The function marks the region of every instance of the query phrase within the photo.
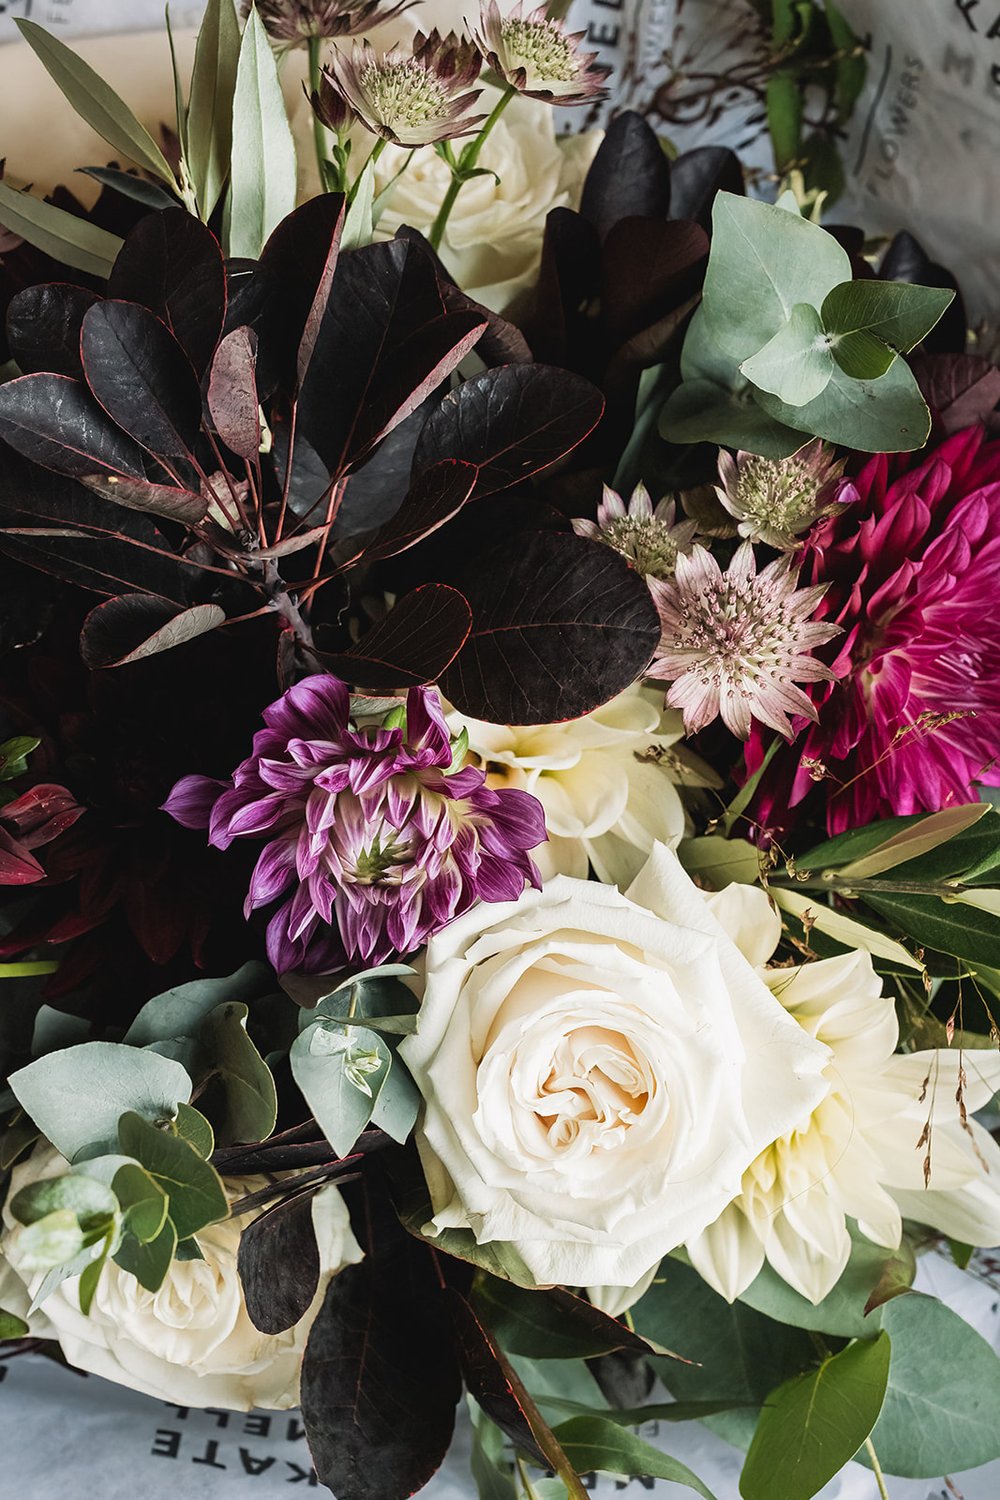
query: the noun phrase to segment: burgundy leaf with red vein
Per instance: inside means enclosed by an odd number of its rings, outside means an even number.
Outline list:
[[[344,653],[323,653],[322,658],[325,667],[346,681],[374,692],[390,692],[397,688],[421,685],[437,679],[461,649],[469,633],[472,617],[468,602],[458,590],[446,584],[425,584],[402,597],[380,624],[368,633],[359,645]]]

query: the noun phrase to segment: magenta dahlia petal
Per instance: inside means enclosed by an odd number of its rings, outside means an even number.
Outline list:
[[[1000,442],[988,442],[981,427],[955,434],[915,465],[905,456],[875,455],[853,479],[855,501],[821,520],[802,553],[802,579],[825,590],[816,615],[844,630],[835,649],[821,652],[835,679],[805,688],[819,720],[771,762],[753,806],[758,821],[776,830],[788,825],[790,809],[808,795],[825,796],[827,825],[832,833],[890,815],[930,810],[977,799],[976,783],[1000,784],[1000,464]],[[750,770],[761,764],[765,740],[755,732],[747,749]]]
[[[169,814],[176,822],[189,829],[208,828],[214,806],[223,792],[227,790],[227,783],[200,775],[189,775],[178,781],[171,791],[161,810]]]
[[[246,898],[246,912],[286,897],[267,923],[267,956],[279,971],[331,972],[351,961],[374,963],[417,950],[430,935],[478,900],[511,900],[540,877],[527,852],[546,838],[541,804],[522,790],[487,788],[483,770],[470,766],[448,775],[454,754],[437,693],[424,687],[408,694],[404,725],[350,725],[348,689],[337,680],[317,675],[297,685],[264,712],[267,728],[256,735],[253,754],[239,766],[230,784],[187,777],[173,790],[166,809],[190,826],[208,827],[210,843],[223,850],[239,837],[263,841]]]

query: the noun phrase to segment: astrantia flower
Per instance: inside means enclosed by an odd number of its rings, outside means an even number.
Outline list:
[[[696,544],[690,556],[678,556],[674,581],[651,580],[650,587],[661,618],[662,638],[647,675],[671,682],[667,703],[682,710],[689,734],[702,729],[720,715],[732,733],[746,740],[754,718],[790,738],[793,731],[788,715],[816,715],[810,700],[796,683],[831,679],[832,672],[809,653],[839,632],[836,626],[811,619],[824,591],[821,586],[798,590],[797,576],[786,558],[777,559],[758,573],[752,547],[747,541],[738,549],[725,574],[707,549]]]
[[[737,520],[739,536],[761,542],[778,549],[792,551],[798,547],[803,533],[838,504],[858,499],[852,483],[842,480],[844,460],[837,460],[818,438],[787,458],[775,460],[740,451],[735,458],[723,448],[719,456],[720,485],[715,491],[727,511]]]
[[[866,1237],[887,1249],[899,1247],[904,1215],[969,1245],[994,1246],[1000,1239],[1000,1150],[986,1131],[960,1113],[985,1107],[1000,1084],[1000,1054],[993,1048],[963,1052],[959,1047],[897,1055],[898,1027],[893,999],[885,994],[867,953],[856,952],[791,968],[764,968],[780,936],[780,922],[761,890],[731,885],[708,903],[790,1017],[827,1049],[824,1095],[804,1119],[760,1154],[744,1174],[741,1192],[718,1220],[686,1246],[697,1271],[730,1302],[744,1291],[767,1260],[785,1281],[815,1305],[837,1283],[852,1249],[846,1220],[853,1219]]]
[[[627,505],[619,494],[605,485],[596,523],[587,519],[574,519],[572,525],[577,534],[606,544],[630,560],[638,571],[655,578],[665,579],[673,574],[678,555],[690,549],[698,524],[693,521],[677,521],[675,502],[671,499],[662,499],[654,510],[648,489],[641,482],[636,487]]]
[[[303,44],[313,38],[330,39],[367,32],[376,26],[393,19],[414,4],[415,0],[344,0],[256,0],[256,9],[272,40],[289,45]],[[249,5],[243,5],[244,12],[249,11]]]
[[[230,784],[190,775],[176,785],[164,809],[186,827],[209,827],[209,843],[222,850],[241,837],[267,840],[253,872],[245,912],[287,897],[268,925],[268,957],[278,971],[331,972],[353,958],[376,964],[419,948],[429,936],[478,901],[510,901],[540,877],[527,852],[546,838],[542,808],[527,792],[489,789],[482,771],[469,767],[449,774],[454,752],[435,691],[413,688],[407,698],[405,727],[352,727],[347,687],[333,676],[317,675],[297,684],[264,712],[266,727],[255,736],[253,754],[237,768]]]
[[[917,465],[876,455],[854,479],[859,501],[823,521],[808,542],[802,577],[826,590],[819,613],[845,630],[837,654],[826,653],[838,682],[809,691],[820,721],[797,741],[793,755],[782,751],[771,764],[754,807],[758,819],[772,825],[815,787],[817,775],[828,792],[827,821],[832,833],[892,814],[908,814],[976,800],[975,782],[1000,783],[1000,442],[985,442],[982,428],[972,428],[951,437]],[[747,752],[751,771],[759,763],[765,745],[754,735]]]
[[[396,145],[415,147],[456,137],[476,129],[484,116],[469,116],[479,91],[465,92],[478,75],[480,61],[473,47],[452,34],[443,39],[435,30],[428,37],[418,32],[410,52],[395,48],[380,56],[369,42],[355,43],[351,54],[335,53],[324,75],[371,132]]]
[[[490,0],[482,10],[476,42],[489,66],[518,92],[564,106],[590,103],[603,97],[606,91],[602,86],[611,69],[595,62],[597,53],[583,54],[579,48],[587,33],[570,34],[562,21],[550,18],[544,5],[525,15],[522,0],[505,16],[495,0]]]

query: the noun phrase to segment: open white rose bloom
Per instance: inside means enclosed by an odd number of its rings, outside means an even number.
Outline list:
[[[985,1107],[1000,1086],[1000,1056],[994,1048],[933,1050],[897,1055],[898,1025],[893,1000],[884,993],[868,954],[860,951],[793,967],[764,968],[780,939],[781,923],[760,889],[734,885],[708,900],[711,908],[804,1035],[823,1043],[827,1051],[823,1091],[811,1115],[764,1150],[746,1170],[739,1196],[707,1230],[687,1242],[691,1260],[700,1274],[730,1302],[749,1286],[766,1260],[788,1284],[814,1304],[822,1301],[840,1278],[851,1251],[848,1217],[875,1243],[893,1249],[901,1243],[903,1215],[967,1244],[990,1247],[1000,1241],[1000,1149],[984,1129],[961,1114]]]
[[[204,1259],[174,1260],[160,1289],[152,1293],[110,1259],[103,1269],[89,1314],[80,1311],[79,1275],[64,1278],[34,1312],[28,1310],[47,1275],[22,1250],[23,1231],[10,1212],[9,1203],[26,1184],[63,1174],[68,1164],[54,1149],[45,1146],[13,1170],[0,1239],[0,1291],[4,1304],[27,1319],[34,1336],[56,1339],[70,1365],[173,1404],[238,1410],[291,1408],[299,1402],[299,1368],[306,1340],[332,1274],[363,1257],[351,1230],[346,1205],[335,1187],[317,1193],[312,1207],[322,1270],[316,1296],[304,1316],[288,1331],[273,1336],[260,1332],[249,1319],[237,1267],[240,1234],[254,1214],[224,1220],[200,1231],[197,1238]],[[265,1177],[244,1177],[227,1185],[231,1201],[267,1185]]]
[[[560,873],[585,880],[590,864],[601,881],[627,889],[657,842],[675,847],[685,832],[685,811],[678,788],[715,784],[711,771],[686,750],[682,758],[675,748],[684,735],[680,713],[664,707],[663,693],[636,684],[591,713],[569,722],[522,726],[487,724],[452,711],[448,718],[454,732],[468,731],[470,751],[488,768],[490,786],[515,786],[531,793],[543,806],[549,838],[532,855],[545,877]]]
[[[790,1017],[727,932],[725,911],[717,918],[669,849],[659,843],[626,896],[611,887],[559,876],[510,905],[478,906],[433,937],[427,947],[419,1028],[400,1048],[425,1100],[417,1139],[434,1209],[428,1232],[470,1229],[480,1243],[499,1241],[513,1246],[537,1283],[633,1287],[672,1249],[701,1232],[732,1201],[748,1166],[766,1146],[807,1119],[824,1094],[827,1051]]]

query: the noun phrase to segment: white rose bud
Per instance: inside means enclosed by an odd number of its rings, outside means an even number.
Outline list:
[[[635,1286],[671,1250],[713,1221],[738,1192],[743,1172],[759,1151],[806,1118],[825,1087],[821,1075],[829,1051],[793,1022],[733,941],[668,848],[658,844],[626,897],[611,887],[560,876],[511,905],[474,907],[428,943],[418,1032],[404,1041],[400,1050],[425,1100],[417,1137],[434,1213],[425,1232],[470,1229],[480,1243],[512,1243],[537,1283],[602,1287],[605,1305],[618,1303],[609,1289]]]
[[[312,1205],[321,1262],[320,1284],[310,1308],[299,1322],[281,1335],[264,1335],[250,1322],[237,1269],[240,1233],[255,1213],[213,1224],[196,1235],[204,1260],[173,1261],[164,1282],[155,1294],[144,1289],[135,1278],[111,1261],[104,1266],[89,1315],[79,1311],[79,1276],[67,1277],[29,1319],[32,1335],[57,1339],[69,1364],[169,1403],[195,1408],[214,1407],[235,1410],[291,1408],[298,1403],[299,1368],[306,1340],[332,1274],[362,1258],[342,1196],[332,1186],[317,1194]],[[13,1171],[0,1240],[0,1285],[3,1305],[23,1316],[45,1273],[25,1266],[18,1247],[21,1231],[10,1212],[9,1202],[26,1184],[63,1173],[68,1165],[50,1146],[39,1150]],[[267,1185],[265,1177],[247,1177],[225,1183],[232,1201]]]

